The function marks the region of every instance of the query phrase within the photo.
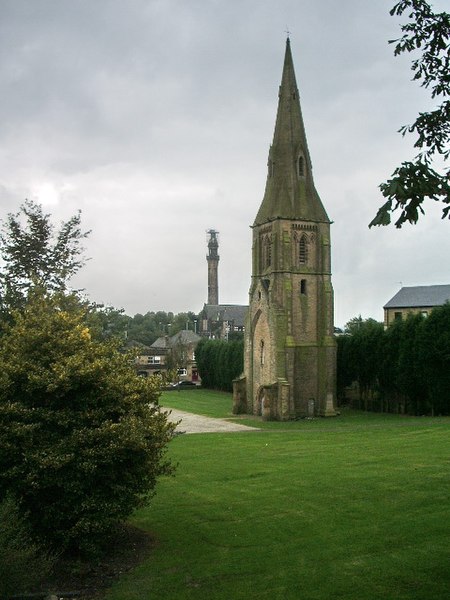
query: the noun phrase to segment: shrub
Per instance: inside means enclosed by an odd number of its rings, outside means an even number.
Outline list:
[[[243,372],[243,341],[240,340],[228,342],[224,340],[212,340],[202,339],[197,346],[196,351],[196,360],[200,375],[202,379],[202,387],[227,391],[232,391],[232,380]]]
[[[85,311],[77,306],[67,306],[67,298],[46,296],[43,292],[34,292],[23,313],[16,313],[12,324],[0,340],[0,448],[0,496],[9,490],[17,500],[22,515],[27,514],[34,534],[57,549],[95,552],[114,525],[128,517],[133,510],[151,497],[158,476],[172,471],[170,463],[164,459],[167,442],[171,439],[174,427],[157,405],[159,394],[155,380],[137,377],[129,357],[120,353],[114,340],[105,342],[92,340],[85,322]]]
[[[19,514],[16,503],[10,497],[6,497],[0,504],[0,599],[6,599],[10,596],[35,590],[43,579],[51,570],[55,559],[32,541],[26,522]]]

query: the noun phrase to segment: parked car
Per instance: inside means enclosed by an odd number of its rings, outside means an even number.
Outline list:
[[[197,386],[194,382],[186,380],[171,384],[173,385],[171,386],[177,388],[182,387],[197,387]]]

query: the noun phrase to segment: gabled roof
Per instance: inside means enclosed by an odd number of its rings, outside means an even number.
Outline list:
[[[178,343],[187,344],[195,344],[202,338],[191,330],[181,330],[175,334],[170,338],[169,342],[172,347]]]
[[[170,341],[168,336],[162,336],[158,338],[151,345],[151,347],[156,348],[154,347],[163,349],[170,348]]]
[[[450,285],[434,285],[430,286],[425,286],[403,287],[384,305],[385,309],[390,308],[431,307],[440,306],[450,300]]]
[[[157,348],[164,349],[173,348],[177,343],[188,344],[195,344],[202,338],[191,330],[181,330],[169,338],[168,336],[163,336],[158,338],[151,346],[153,348]]]
[[[243,327],[245,323],[245,319],[248,309],[248,305],[221,304],[217,305],[211,304],[205,304],[203,309],[207,319],[213,321],[233,321],[235,326],[239,326]]]

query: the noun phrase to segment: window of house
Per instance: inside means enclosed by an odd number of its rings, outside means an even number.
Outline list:
[[[161,362],[161,358],[162,357],[154,355],[156,356],[148,356],[148,364],[160,364]]]
[[[305,175],[304,164],[304,157],[302,156],[301,155],[298,159],[298,175],[299,177],[303,177]]]
[[[424,317],[427,317],[428,315],[428,311],[421,311],[421,315]]]
[[[265,357],[265,353],[264,342],[265,341],[261,340],[260,345],[260,364],[263,365],[264,365]]]
[[[402,319],[402,312],[395,312],[394,315],[394,319],[397,321],[401,321]]]

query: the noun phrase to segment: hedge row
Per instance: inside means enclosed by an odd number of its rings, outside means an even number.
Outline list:
[[[242,373],[243,369],[243,340],[234,341],[212,340],[204,338],[200,341],[196,348],[195,352],[197,365],[202,382],[202,386],[207,388],[228,391],[232,391],[232,381]]]
[[[396,322],[385,331],[382,324],[372,320],[360,321],[350,334],[338,337],[338,396],[342,402],[348,394],[348,387],[354,382],[358,383],[359,396],[357,403],[359,408],[388,412],[398,412],[418,415],[423,414],[450,415],[450,303],[433,310],[427,318],[421,315],[411,315],[405,320]]]

